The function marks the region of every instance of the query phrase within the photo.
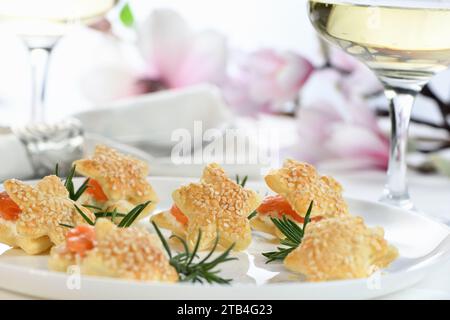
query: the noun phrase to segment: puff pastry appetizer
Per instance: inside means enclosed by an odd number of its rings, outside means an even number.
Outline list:
[[[138,227],[120,228],[115,225],[109,220],[102,218],[97,221],[96,226],[83,225],[73,229],[68,233],[65,243],[52,249],[49,261],[49,269],[56,271],[65,272],[70,265],[79,265],[82,274],[98,276],[150,281],[178,282],[178,273],[170,264],[160,245],[160,241],[157,237]]]
[[[64,241],[68,229],[60,225],[60,223],[66,224],[74,226],[84,223],[83,219],[76,210],[73,201],[69,199],[67,191],[59,178],[55,176],[48,176],[44,178],[33,187],[15,179],[8,180],[4,182],[5,192],[0,193],[0,242],[15,247],[20,247],[28,254],[37,254],[45,251],[54,244],[58,244]],[[80,208],[87,217],[94,219],[96,218],[87,208]]]
[[[306,276],[308,281],[320,281],[359,278],[367,277],[377,270],[388,266],[398,255],[398,251],[384,239],[384,231],[381,227],[368,228],[361,217],[346,216],[348,217],[332,218],[309,224],[306,230],[305,235],[300,245],[285,258],[284,263],[285,267],[292,271],[301,273]]]
[[[250,224],[247,218],[259,205],[260,199],[256,192],[245,189],[227,177],[226,173],[218,164],[212,163],[205,167],[200,183],[192,183],[181,187],[173,192],[172,197],[175,203],[170,210],[156,215],[152,219],[159,227],[168,229],[188,242],[189,247],[194,247],[200,229],[202,233],[199,250],[206,250],[212,247],[217,236],[219,236],[219,246],[226,248],[234,244],[233,250],[241,251],[247,248],[251,242],[251,231]]]
[[[139,220],[150,214],[157,204],[158,198],[152,187],[148,182],[146,178],[149,172],[148,165],[142,161],[120,153],[113,149],[102,145],[97,145],[94,155],[90,158],[75,161],[76,172],[88,178],[88,188],[80,198],[79,202],[100,208],[105,211],[112,211],[115,209],[119,212],[128,212],[137,205],[151,201],[140,215],[137,220]]]
[[[320,176],[312,165],[292,160],[286,160],[282,168],[275,170],[271,170],[265,178],[266,183],[270,189],[274,191],[276,195],[266,197],[257,209],[257,216],[251,219],[252,228],[256,230],[268,233],[280,237],[281,235],[271,221],[270,217],[280,217],[284,215],[299,224],[303,223],[304,217],[312,200],[314,204],[311,214],[311,221],[317,221],[324,218],[341,217],[348,215],[348,207],[342,196],[342,187],[334,178],[327,176]]]

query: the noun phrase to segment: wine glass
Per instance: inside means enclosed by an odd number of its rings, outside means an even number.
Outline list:
[[[49,59],[55,45],[62,36],[66,34],[75,26],[81,24],[89,24],[94,23],[101,18],[116,4],[117,0],[0,0],[0,26],[5,29],[18,35],[25,43],[30,53],[32,72],[32,87],[31,122],[36,123],[45,122],[45,96],[48,66]]]
[[[450,28],[450,0],[309,0],[308,11],[310,19],[316,30],[326,39],[362,61],[376,74],[384,86],[384,92],[389,101],[391,125],[391,136],[390,155],[387,176],[387,181],[381,201],[407,209],[415,208],[409,196],[406,178],[406,157],[407,138],[411,112],[416,96],[433,75],[447,68],[450,64],[450,37],[447,32]]]

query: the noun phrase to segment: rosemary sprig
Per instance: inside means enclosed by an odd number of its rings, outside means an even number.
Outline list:
[[[57,177],[61,177],[59,175],[59,163],[56,163],[55,168],[55,174]]]
[[[247,218],[249,220],[250,220],[255,217],[258,213],[255,209]]]
[[[102,208],[97,206],[85,204],[82,205],[82,206],[89,209],[93,209],[99,211],[99,212],[102,211]]]
[[[280,219],[271,217],[271,220],[275,225],[282,233],[286,238],[281,240],[280,243],[285,247],[277,247],[277,251],[267,252],[261,254],[268,259],[266,262],[267,263],[278,260],[284,260],[286,256],[300,245],[304,235],[305,230],[307,226],[310,221],[310,215],[312,210],[313,204],[312,200],[307,211],[304,219],[303,226],[299,227],[295,222],[289,219],[285,215]]]
[[[76,204],[74,205],[77,211],[89,225],[95,225],[98,218],[111,217],[113,223],[116,217],[123,217],[117,227],[126,228],[132,225],[133,223],[141,213],[148,205],[151,201],[146,202],[138,205],[131,210],[127,214],[117,212],[117,210],[113,210],[112,212],[107,211],[103,211],[95,212],[94,214],[96,218],[94,222],[82,212],[82,211]],[[84,207],[88,207],[99,208],[94,206],[84,205]]]
[[[242,180],[243,181],[240,181],[240,177],[237,173],[236,175],[236,183],[242,187],[244,188],[248,179],[248,175],[245,176]]]
[[[232,245],[216,258],[211,260],[211,257],[217,248],[219,237],[217,237],[211,250],[204,258],[197,262],[198,256],[198,250],[201,238],[201,232],[200,230],[193,251],[190,250],[185,240],[176,235],[170,236],[180,241],[184,248],[184,252],[173,255],[167,241],[162,234],[158,226],[152,221],[152,223],[169,257],[169,263],[175,268],[179,275],[181,283],[182,282],[204,283],[205,281],[210,284],[214,283],[223,284],[229,284],[233,279],[226,279],[219,276],[220,270],[215,269],[217,266],[228,261],[237,260],[235,257],[228,257],[235,244]]]
[[[67,177],[64,182],[64,185],[67,190],[69,194],[69,198],[74,201],[77,201],[81,196],[89,187],[88,183],[90,178],[86,178],[82,185],[76,190],[75,189],[73,181],[76,169],[76,168],[75,164],[71,169]],[[59,177],[60,177],[59,172],[59,164],[57,163],[55,167],[55,175]]]
[[[126,214],[123,218],[118,225],[118,227],[125,228],[131,226],[136,219],[140,214],[148,205],[152,201],[148,201],[144,203],[139,205],[138,205]],[[114,214],[116,215],[111,215],[115,218],[118,213]]]
[[[77,211],[82,217],[89,225],[95,225],[95,221],[93,221],[83,213],[81,209],[75,204],[74,205]]]
[[[100,212],[95,212],[94,215],[98,218],[105,218],[112,217],[110,218],[121,217],[125,217],[127,214],[117,212],[117,210],[115,210],[111,212],[106,211]]]
[[[74,226],[68,224],[60,223],[59,224],[60,226],[70,228],[74,228]]]

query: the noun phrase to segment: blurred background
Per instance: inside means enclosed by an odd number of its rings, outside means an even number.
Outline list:
[[[125,149],[129,147],[153,163],[154,174],[191,175],[185,169],[175,170],[170,155],[174,145],[168,142],[177,128],[185,128],[193,134],[195,120],[202,121],[204,128],[260,128],[279,133],[276,159],[271,156],[271,162],[279,162],[287,156],[314,163],[328,170],[359,172],[366,170],[383,172],[387,165],[389,124],[387,118],[386,102],[377,79],[361,64],[352,58],[320,41],[307,18],[305,1],[291,0],[238,1],[176,0],[131,0],[120,2],[101,19],[74,27],[54,44],[49,65],[45,98],[45,122],[51,122],[73,116],[80,120],[85,131],[94,135],[93,142],[110,142]],[[425,88],[415,107],[411,132],[409,166],[418,173],[450,175],[450,164],[447,149],[450,145],[449,102],[450,72],[442,72]],[[23,41],[17,35],[1,28],[2,48],[0,55],[0,125],[6,133],[9,127],[24,125],[30,121],[31,88],[30,55]],[[8,167],[1,179],[17,173],[16,165]],[[3,154],[12,145],[0,140]],[[234,171],[250,172],[249,166]],[[263,138],[252,142],[261,147]],[[249,175],[259,176],[258,168]]]

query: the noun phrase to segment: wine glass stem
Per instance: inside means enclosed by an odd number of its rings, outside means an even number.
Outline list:
[[[31,113],[31,121],[35,123],[38,122],[42,122],[46,121],[45,106],[46,88],[49,62],[53,47],[44,47],[42,48],[29,48],[31,62],[32,74],[32,90]]]
[[[406,155],[408,136],[408,131],[412,108],[418,91],[409,89],[385,87],[385,94],[389,100],[391,127],[391,136],[390,153],[387,176],[387,181],[381,201],[407,209],[413,209],[414,207],[409,195],[406,177],[407,168]]]

